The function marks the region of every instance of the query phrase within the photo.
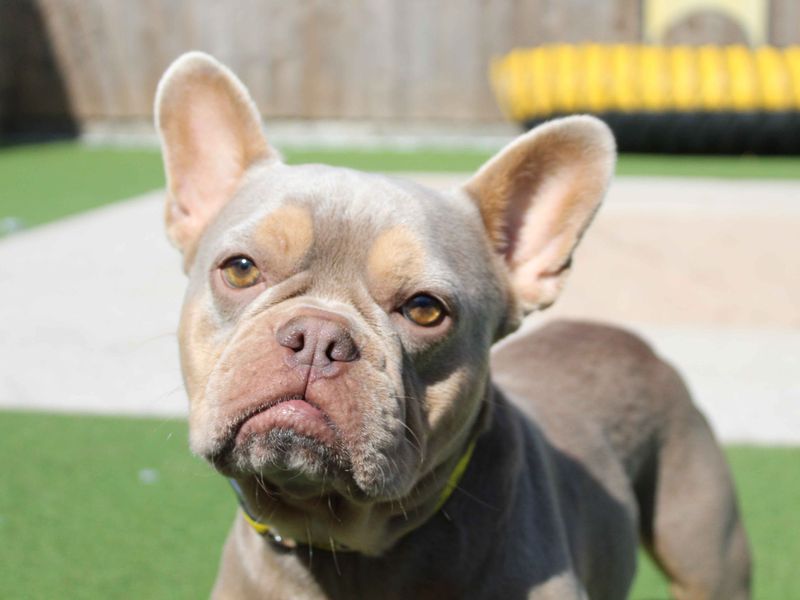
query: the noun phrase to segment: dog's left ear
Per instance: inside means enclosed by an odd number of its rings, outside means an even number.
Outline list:
[[[268,144],[263,134],[259,114],[246,88],[230,70],[212,57],[200,52],[189,52],[178,58],[166,71],[158,86],[155,105],[156,126],[160,135],[168,187],[168,195],[165,217],[168,237],[183,252],[185,264],[190,262],[201,233],[220,209],[233,195],[248,168],[254,163],[269,159],[278,159],[278,154]]]
[[[503,256],[508,267],[515,292],[528,310],[547,307],[554,302],[562,287],[571,264],[572,253],[602,200],[613,172],[615,160],[615,142],[609,128],[598,119],[586,115],[559,119],[546,123],[519,137],[486,163],[467,183],[464,189],[478,204],[485,227],[494,246]]]

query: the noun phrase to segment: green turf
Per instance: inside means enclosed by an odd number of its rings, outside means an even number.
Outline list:
[[[186,447],[186,427],[179,421],[134,420],[0,413],[0,455],[6,458],[0,504],[0,598],[82,599],[111,598],[198,598],[207,596],[215,571],[219,547],[235,508],[224,481],[189,456]],[[152,484],[141,483],[139,473],[146,469],[154,469],[159,479]]]
[[[151,149],[96,148],[74,143],[55,143],[51,144],[0,148],[0,218],[15,217],[22,220],[24,226],[29,227],[130,197],[164,185],[163,168],[158,153]]]
[[[39,145],[0,148],[0,221],[8,217],[19,219],[26,228],[163,187],[164,179],[160,156],[156,149],[144,148],[92,147],[70,142]],[[637,155],[624,155],[619,160],[617,173],[624,175],[704,176],[760,178],[800,178],[800,157],[680,157]],[[442,171],[471,172],[490,156],[491,152],[472,150],[363,151],[355,150],[288,150],[284,152],[290,163],[320,162],[374,171]]]
[[[762,157],[752,156],[730,157],[708,156],[679,156],[632,154],[624,154],[619,157],[616,174],[626,176],[665,176],[776,179],[800,179],[800,157]],[[464,151],[428,151],[422,150],[405,152],[320,150],[314,151],[286,151],[289,162],[319,162],[373,171],[472,172],[494,154],[489,151],[468,150]]]
[[[213,580],[221,545],[235,509],[235,499],[223,479],[187,452],[186,427],[182,421],[69,416],[8,412],[0,412],[0,456],[5,457],[0,499],[0,598],[124,598],[173,599],[206,597]],[[729,450],[756,556],[756,600],[786,600],[800,597],[800,571],[796,568],[800,550],[800,481],[797,477],[800,449],[762,449],[739,447]],[[640,600],[668,597],[659,576],[649,568],[641,572],[632,598]],[[157,475],[155,482],[144,482],[142,473]]]

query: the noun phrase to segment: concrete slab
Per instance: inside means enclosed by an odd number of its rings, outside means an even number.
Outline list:
[[[168,246],[161,227],[163,192],[159,192],[15,235],[0,241],[0,365],[0,406],[14,408],[137,414],[184,415],[187,403],[181,386],[175,333],[184,284],[178,253]]]
[[[719,434],[727,441],[770,443],[800,443],[800,389],[796,375],[800,361],[800,224],[800,182],[727,181],[644,178],[623,178],[615,182],[606,204],[577,255],[573,276],[561,301],[552,309],[532,319],[528,327],[559,315],[617,321],[639,331],[686,375],[691,387]],[[178,255],[165,241],[161,225],[163,195],[162,191],[0,240],[0,407],[123,414],[184,415],[187,401],[181,386],[175,332],[184,283]],[[466,179],[460,175],[416,177],[434,186],[448,187]]]

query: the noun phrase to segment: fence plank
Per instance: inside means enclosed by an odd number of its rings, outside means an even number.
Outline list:
[[[166,65],[184,50],[199,49],[208,51],[230,65],[249,86],[259,107],[269,117],[425,120],[499,120],[500,116],[487,80],[491,59],[515,47],[554,42],[633,42],[641,40],[641,0],[419,0],[238,0],[234,3],[223,0],[39,0],[73,106],[78,119],[144,117],[150,114],[155,86]],[[800,43],[800,5],[794,0],[771,0],[771,39],[776,44]]]
[[[780,46],[785,46],[793,44],[800,44],[800,3],[796,0],[771,0],[770,28],[769,39],[770,43]]]

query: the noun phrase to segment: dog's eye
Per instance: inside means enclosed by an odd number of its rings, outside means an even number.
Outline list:
[[[223,277],[228,284],[234,288],[246,288],[254,285],[260,281],[261,277],[261,273],[250,258],[242,256],[239,256],[228,259],[221,267]]]
[[[402,314],[409,320],[418,325],[425,327],[432,327],[437,325],[442,322],[446,314],[445,308],[439,300],[426,294],[419,294],[409,299],[401,308]]]

